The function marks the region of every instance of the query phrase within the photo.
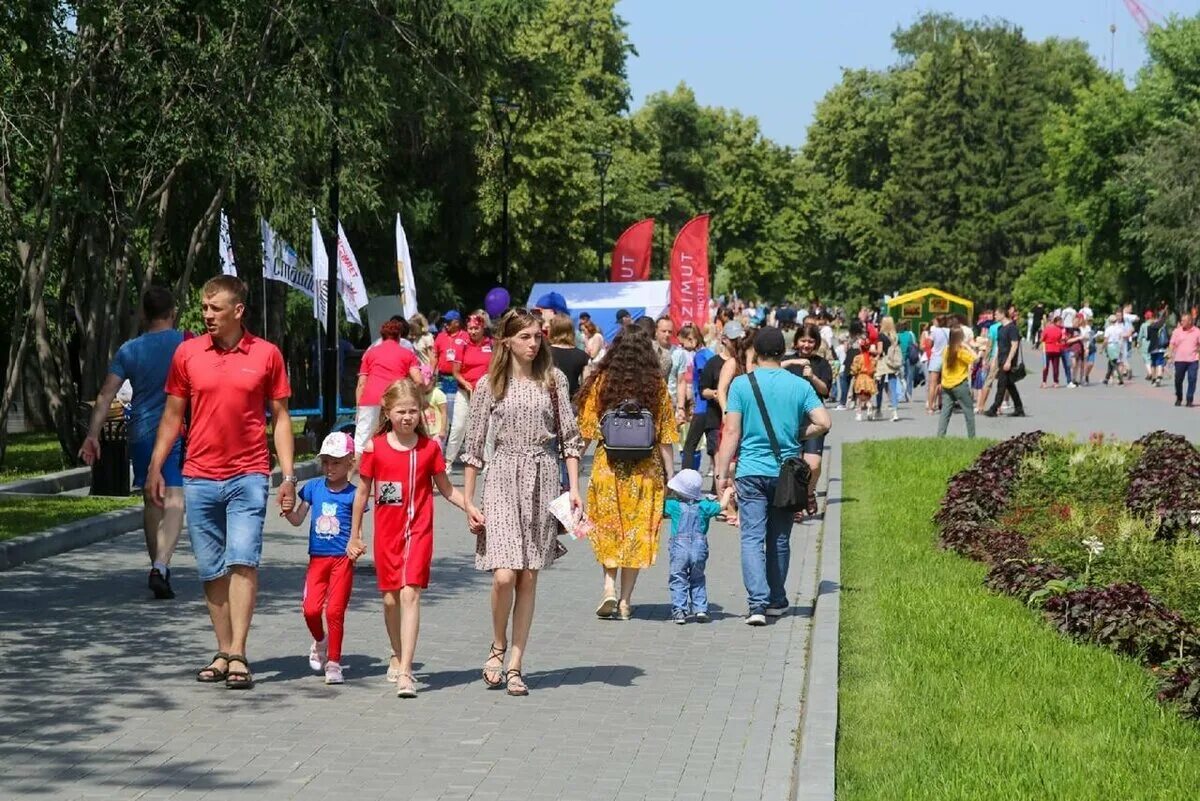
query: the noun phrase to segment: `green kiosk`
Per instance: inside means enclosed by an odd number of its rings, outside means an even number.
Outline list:
[[[963,314],[970,325],[973,321],[973,302],[963,298],[932,287],[926,287],[893,297],[887,301],[888,314],[898,323],[904,320],[909,321],[914,331],[918,330],[921,322],[931,322],[935,316],[949,314]]]

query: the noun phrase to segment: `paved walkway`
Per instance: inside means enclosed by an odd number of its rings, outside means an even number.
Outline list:
[[[140,532],[0,574],[0,627],[4,669],[0,699],[0,798],[222,798],[247,789],[257,798],[336,797],[411,799],[781,799],[787,792],[792,760],[767,766],[773,740],[791,748],[808,620],[798,613],[759,630],[746,627],[736,531],[714,523],[708,572],[713,622],[680,626],[668,622],[665,542],[657,565],[640,578],[633,621],[599,621],[592,612],[599,599],[600,573],[586,543],[570,543],[566,560],[542,575],[527,672],[531,696],[517,699],[484,688],[479,670],[489,644],[488,577],[473,568],[473,538],[464,532],[460,512],[439,504],[434,582],[424,598],[417,671],[421,694],[415,701],[398,700],[384,679],[388,649],[372,568],[360,565],[346,627],[346,686],[329,688],[307,670],[309,639],[299,609],[306,559],[306,531],[271,519],[250,655],[259,686],[245,694],[196,683],[191,676],[213,650],[191,552],[185,545],[175,560],[176,601],[156,602],[147,599]],[[793,550],[793,588],[816,524],[797,527]],[[777,716],[791,722],[787,731],[775,730]]]
[[[472,569],[472,544],[458,512],[439,501],[434,582],[425,597],[417,671],[422,695],[412,702],[396,699],[384,679],[388,649],[371,568],[361,565],[347,621],[347,685],[328,688],[306,668],[308,636],[299,611],[307,533],[272,517],[266,539],[266,564],[249,654],[259,683],[250,693],[235,693],[191,681],[213,649],[190,551],[184,544],[175,562],[176,602],[147,600],[142,536],[136,533],[0,574],[0,798],[225,798],[247,790],[257,799],[339,797],[409,799],[630,799],[697,801],[786,798],[789,789],[791,749],[809,622],[800,612],[759,630],[746,627],[736,531],[714,523],[708,572],[714,622],[677,626],[668,622],[665,542],[657,565],[640,580],[634,621],[597,621],[599,572],[586,543],[569,543],[570,555],[542,577],[527,670],[532,695],[523,700],[485,689],[478,672],[488,646],[488,577]],[[1086,435],[1096,429],[1128,438],[1161,427],[1200,438],[1200,409],[1175,409],[1167,389],[1099,387],[1039,391],[1031,378],[1024,386],[1030,418],[979,421],[980,436],[1001,436],[1035,428]],[[850,439],[932,435],[937,423],[917,404],[902,408],[902,422],[859,423],[836,411],[834,444]],[[817,523],[795,528],[790,588],[814,555]]]

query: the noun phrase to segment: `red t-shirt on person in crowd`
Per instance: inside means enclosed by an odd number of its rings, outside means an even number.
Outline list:
[[[443,329],[435,339],[435,348],[438,374],[450,375],[453,371],[453,363],[461,362],[463,350],[469,341],[469,337],[465,331],[461,330],[452,335]]]
[[[477,344],[469,341],[463,351],[462,365],[460,369],[460,376],[473,388],[478,380],[486,374],[493,354],[493,346],[491,338],[484,338]]]
[[[366,376],[366,382],[357,405],[362,406],[379,406],[383,392],[395,381],[410,377],[410,368],[419,367],[419,362],[415,354],[401,345],[398,340],[385,339],[367,349],[362,358],[359,372],[359,376]]]
[[[1042,340],[1047,354],[1058,354],[1062,352],[1063,348],[1064,330],[1060,326],[1050,323],[1044,329],[1042,333]]]
[[[433,477],[445,471],[445,462],[440,445],[429,437],[419,436],[414,448],[404,450],[393,447],[386,433],[372,438],[370,451],[364,452],[359,474],[374,481],[374,560],[379,590],[394,591],[410,585],[428,587],[433,548]]]
[[[174,352],[165,388],[168,395],[185,399],[191,406],[191,422],[186,441],[186,460],[182,472],[185,477],[221,480],[244,474],[270,474],[270,457],[266,440],[266,410],[271,401],[290,397],[290,387],[281,353],[275,345],[245,331],[240,341],[229,351],[220,350],[208,334],[184,340]]]

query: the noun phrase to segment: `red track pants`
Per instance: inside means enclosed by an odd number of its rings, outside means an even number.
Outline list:
[[[303,612],[306,623],[315,640],[322,641],[325,637],[323,623],[327,623],[329,635],[327,657],[329,661],[340,662],[341,658],[345,613],[352,588],[354,564],[346,555],[338,556],[312,556],[307,570],[303,601]]]

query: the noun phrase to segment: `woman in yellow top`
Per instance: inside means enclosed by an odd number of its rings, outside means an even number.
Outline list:
[[[589,538],[604,573],[603,599],[597,610],[598,617],[627,620],[632,616],[631,597],[639,570],[655,564],[667,482],[672,477],[674,462],[672,446],[679,440],[674,411],[651,339],[637,327],[628,326],[618,334],[578,393],[579,425],[585,453],[589,442],[600,439],[600,420],[604,413],[630,399],[653,414],[658,451],[636,462],[610,460],[602,443],[596,450],[587,497],[588,515],[596,526]],[[618,570],[620,581],[619,598],[617,588]]]
[[[950,329],[949,341],[943,356],[940,389],[942,401],[938,427],[938,437],[946,436],[953,406],[957,405],[964,415],[968,439],[975,437],[974,405],[968,377],[976,355],[972,350],[964,346],[964,332],[961,326],[955,326]]]

